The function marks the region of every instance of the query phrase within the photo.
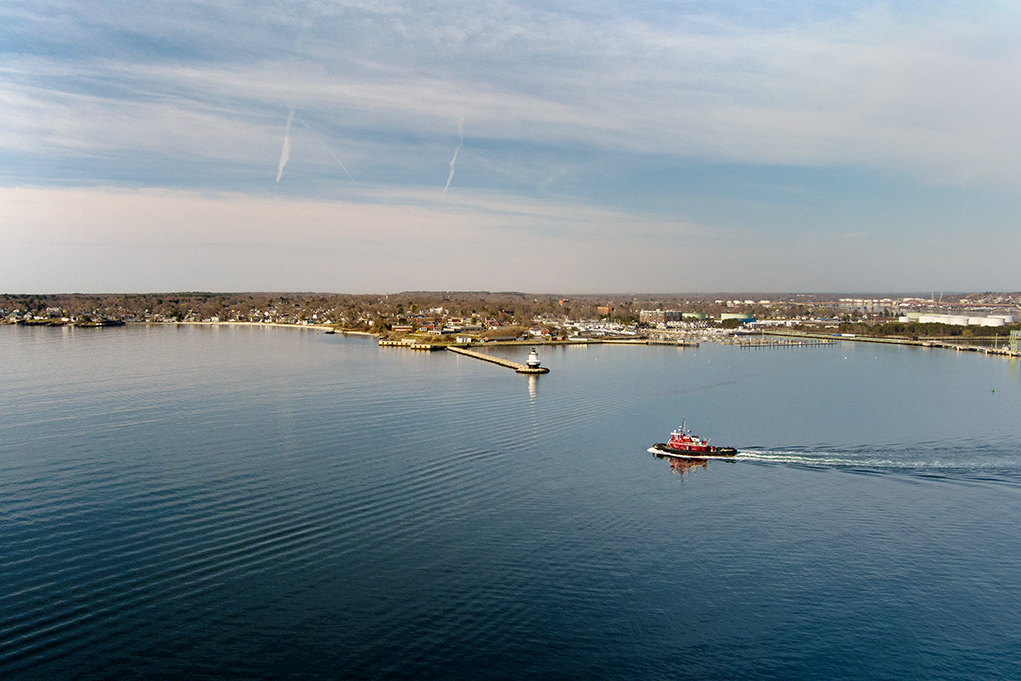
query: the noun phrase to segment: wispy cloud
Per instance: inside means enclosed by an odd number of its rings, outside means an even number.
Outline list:
[[[1004,37],[1021,35],[1016,22],[1000,26],[915,17],[917,27],[884,16],[843,16],[781,27],[782,31],[752,28],[717,18],[699,31],[688,25],[658,26],[629,19],[602,25],[554,14],[550,19],[570,39],[554,40],[549,28],[527,38],[519,61],[500,60],[502,43],[476,47],[465,37],[462,48],[491,67],[483,73],[447,64],[440,37],[421,48],[437,58],[409,64],[405,54],[360,61],[339,41],[310,44],[306,61],[266,59],[205,64],[84,58],[71,64],[46,57],[11,57],[0,71],[0,96],[8,113],[0,140],[36,148],[59,134],[58,147],[159,148],[169,136],[174,154],[237,156],[262,154],[257,144],[227,145],[235,135],[220,135],[220,129],[262,126],[269,135],[269,108],[281,90],[321,121],[343,114],[344,126],[319,135],[327,147],[372,144],[371,157],[401,156],[394,141],[438,135],[448,124],[451,106],[471,117],[474,138],[529,148],[537,145],[771,165],[842,166],[852,164],[908,171],[929,179],[955,181],[962,177],[1021,185],[1021,136],[1008,114],[1021,108],[1021,92],[1007,84],[1021,80],[1021,48]],[[200,130],[212,130],[224,140],[210,145]],[[539,56],[548,54],[557,68],[546,67]],[[153,120],[161,126],[161,135],[152,134]],[[152,98],[146,92],[173,93]]]

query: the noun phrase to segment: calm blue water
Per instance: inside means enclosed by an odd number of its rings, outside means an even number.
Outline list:
[[[36,329],[5,326],[0,338],[0,678],[256,678],[1021,679],[1021,378],[1017,362],[965,353],[856,344],[776,349],[599,346],[542,349],[551,373],[535,379],[459,355],[378,348],[373,340],[289,329],[167,326],[108,329]],[[739,459],[680,471],[645,452],[685,416],[694,432],[740,448]],[[498,351],[523,360],[527,349]]]

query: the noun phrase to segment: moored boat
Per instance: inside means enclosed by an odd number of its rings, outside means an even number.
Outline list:
[[[682,426],[672,432],[668,443],[657,443],[647,450],[657,456],[664,456],[678,458],[700,459],[713,458],[726,458],[736,456],[737,450],[732,447],[722,447],[710,445],[709,439],[704,439],[694,435],[686,429],[682,419]]]

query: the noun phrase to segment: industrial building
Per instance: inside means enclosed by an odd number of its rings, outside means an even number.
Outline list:
[[[899,321],[905,323],[915,322],[920,323],[933,323],[962,326],[1003,326],[1015,323],[1015,315],[993,315],[981,317],[964,315],[934,314],[915,312],[910,312],[899,317]]]

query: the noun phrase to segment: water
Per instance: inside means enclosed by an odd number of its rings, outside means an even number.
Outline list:
[[[855,344],[786,348],[592,346],[542,349],[550,374],[533,378],[463,356],[378,348],[372,339],[275,328],[133,327],[100,330],[0,327],[0,678],[540,678],[787,679],[860,678],[1021,679],[1021,379],[1016,362],[966,353]],[[679,470],[645,452],[684,417],[696,433],[739,448],[738,460]],[[528,348],[492,350],[523,360]]]

